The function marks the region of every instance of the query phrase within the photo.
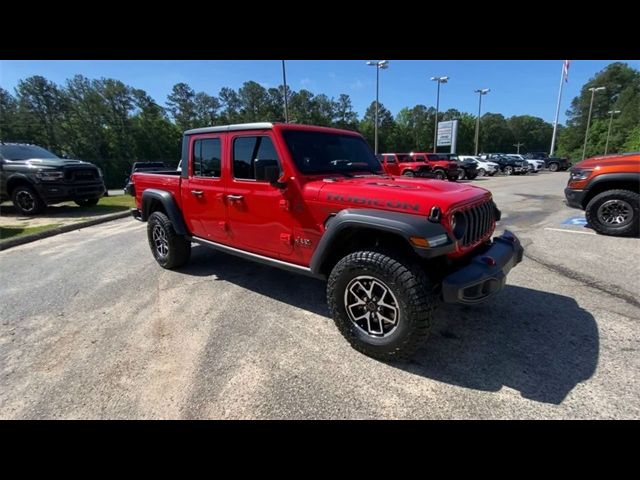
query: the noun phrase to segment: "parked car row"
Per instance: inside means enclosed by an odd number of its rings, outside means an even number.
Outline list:
[[[466,179],[471,180],[477,177],[490,176],[500,173],[508,176],[521,174],[536,173],[546,168],[552,171],[567,170],[570,165],[567,159],[555,158],[530,158],[517,154],[488,153],[477,156],[439,153],[410,152],[412,153],[385,153],[377,155],[386,173],[392,175],[414,176],[453,181]]]

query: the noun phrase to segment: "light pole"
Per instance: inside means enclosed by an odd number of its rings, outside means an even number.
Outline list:
[[[589,111],[588,117],[585,134],[584,144],[583,151],[582,160],[584,160],[586,155],[586,151],[589,129],[591,116],[595,93],[596,92],[605,90],[605,87],[592,87],[587,90],[592,92]]]
[[[475,142],[475,155],[478,156],[479,142],[479,130],[480,124],[481,106],[481,102],[482,96],[490,92],[490,89],[486,88],[484,89],[478,89],[474,91],[474,92],[479,94],[479,104],[478,115],[476,123]]]
[[[437,152],[437,137],[438,123],[439,103],[440,85],[447,82],[449,78],[448,76],[442,76],[440,77],[431,77],[431,81],[435,81],[438,83],[437,90],[436,112],[435,115],[434,138],[433,154]]]
[[[621,111],[617,110],[613,110],[608,112],[609,115],[610,113],[610,121],[607,136],[605,148],[604,155],[606,155],[608,151],[608,145],[610,137],[611,129],[612,127],[613,115],[621,113]]]
[[[285,123],[288,123],[288,107],[287,90],[286,75],[285,66],[285,62],[286,61],[282,60],[282,73],[283,77],[284,99],[284,111]]]
[[[378,153],[378,127],[379,91],[379,73],[380,69],[387,69],[389,65],[389,61],[385,60],[380,61],[367,61],[367,65],[376,67],[376,97],[375,112],[374,141],[374,149],[376,156]]]

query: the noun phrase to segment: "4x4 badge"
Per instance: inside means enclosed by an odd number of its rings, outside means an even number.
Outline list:
[[[296,237],[294,241],[296,246],[305,247],[311,247],[312,243],[312,241],[308,239],[300,237]]]

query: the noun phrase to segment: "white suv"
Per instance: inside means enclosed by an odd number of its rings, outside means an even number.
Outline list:
[[[492,176],[496,174],[499,170],[499,165],[496,163],[484,160],[478,157],[474,156],[459,155],[458,158],[463,161],[466,160],[471,160],[475,162],[477,166],[478,178],[486,175]]]
[[[518,154],[507,154],[508,157],[513,158],[517,160],[521,160],[526,162],[533,167],[530,171],[536,173],[543,169],[545,165],[544,160],[540,160],[528,159],[523,156],[524,155]]]

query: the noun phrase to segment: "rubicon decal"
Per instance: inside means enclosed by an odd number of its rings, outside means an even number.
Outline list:
[[[327,194],[326,201],[333,201],[343,203],[347,203],[377,207],[383,207],[419,211],[421,206],[418,204],[414,204],[398,201],[392,201],[394,200],[386,201],[372,198],[347,196],[335,194]]]

